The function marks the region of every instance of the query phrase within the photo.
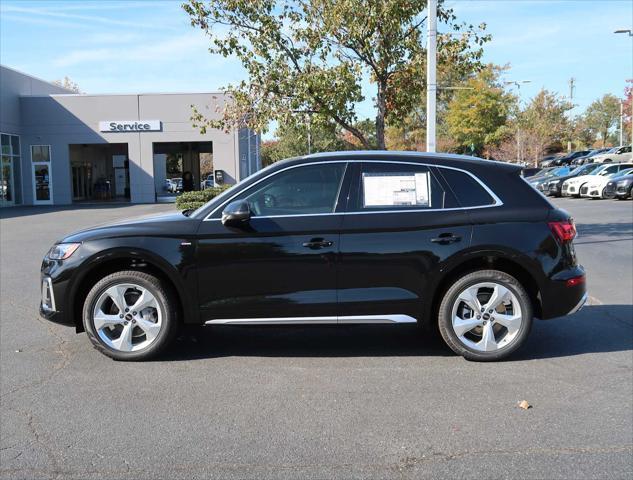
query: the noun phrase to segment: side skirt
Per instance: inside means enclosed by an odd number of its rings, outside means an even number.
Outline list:
[[[338,316],[320,317],[291,317],[269,318],[252,318],[218,319],[205,321],[205,325],[229,324],[254,325],[319,324],[384,324],[417,323],[416,319],[410,316],[401,314],[392,314],[388,315]]]

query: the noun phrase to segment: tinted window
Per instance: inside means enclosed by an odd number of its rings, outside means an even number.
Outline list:
[[[439,168],[439,170],[457,197],[458,201],[462,207],[470,207],[491,205],[495,203],[493,197],[484,189],[480,183],[467,173],[455,170],[444,168]]]
[[[293,215],[323,213],[332,213],[335,209],[340,186],[345,168],[345,163],[329,163],[331,164],[308,165],[286,170],[276,174],[238,196],[234,200],[244,199],[249,203],[253,216]]]
[[[447,208],[455,205],[450,196],[448,199],[444,190],[428,167],[422,165],[391,163],[362,163],[359,176],[358,199],[356,203],[356,210],[368,210],[415,209],[436,209]]]

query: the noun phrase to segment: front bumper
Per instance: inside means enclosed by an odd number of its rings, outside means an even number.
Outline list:
[[[561,192],[562,196],[575,196],[579,195],[578,188],[576,185],[573,185],[563,184]]]
[[[50,276],[43,274],[41,278],[41,296],[39,310],[40,316],[43,318],[56,323],[67,325],[75,325],[68,320],[68,316],[63,315],[62,306],[60,302],[63,298],[61,285],[57,286],[54,284]]]
[[[581,197],[600,198],[602,198],[602,187],[597,186],[593,185],[588,185],[590,186],[583,186],[581,190]]]

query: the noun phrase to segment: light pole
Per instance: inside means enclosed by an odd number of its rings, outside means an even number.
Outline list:
[[[426,141],[426,148],[427,152],[436,152],[436,97],[437,93],[436,74],[437,25],[437,0],[428,0],[427,6],[428,10],[427,41],[427,105],[426,112],[427,118]]]
[[[619,29],[613,32],[616,34],[622,34],[622,33],[626,34],[631,38],[633,38],[633,33],[631,29]],[[631,117],[631,144],[633,149],[633,100],[631,103],[631,110],[632,108]],[[622,145],[623,143],[623,139],[622,130],[623,126],[622,124],[621,131],[621,140],[620,144]],[[621,116],[621,123],[622,121],[622,114]]]
[[[531,80],[523,80],[519,81],[504,81],[504,85],[511,85],[516,86],[519,99],[519,108],[520,106],[520,89],[523,84],[531,83]],[[521,163],[521,154],[520,133],[520,128],[519,123],[517,117],[517,159],[517,163]]]

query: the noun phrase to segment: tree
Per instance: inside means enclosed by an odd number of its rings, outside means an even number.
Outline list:
[[[385,125],[389,120],[403,118],[416,105],[421,103],[424,94],[426,57],[425,40],[426,2],[406,0],[236,0],[189,0],[183,7],[190,17],[192,25],[203,29],[211,38],[211,53],[237,57],[246,71],[249,79],[226,89],[233,99],[225,105],[221,120],[208,120],[198,111],[194,111],[193,120],[198,125],[225,129],[247,126],[259,131],[265,131],[270,121],[275,120],[281,125],[292,122],[293,117],[308,112],[318,121],[333,122],[353,136],[363,148],[372,148],[367,134],[354,126],[358,122],[356,105],[364,99],[361,86],[364,79],[369,78],[375,94],[374,99],[376,114],[372,129],[377,148],[385,148]],[[446,31],[461,32],[462,36],[442,35],[438,36],[439,67],[459,71],[470,71],[479,68],[483,43],[490,38],[482,33],[486,25],[478,26],[459,24],[452,10],[440,3],[438,18]]]
[[[548,146],[565,139],[569,131],[566,113],[573,107],[567,100],[555,93],[542,89],[530,102],[526,108],[518,115],[519,141],[527,157],[531,157],[536,165]]]
[[[501,129],[505,126],[509,115],[516,104],[516,97],[505,90],[499,80],[499,75],[504,69],[489,64],[485,69],[481,70],[475,77],[470,79],[462,85],[462,89],[458,90],[449,105],[446,117],[449,135],[457,142],[462,152],[481,154],[486,145],[496,145],[501,139]]]
[[[320,124],[315,125],[305,122],[297,122],[278,126],[275,135],[275,139],[263,143],[261,148],[262,164],[267,165],[286,158],[308,154],[308,140],[310,143],[310,153],[349,149],[349,144],[342,138],[341,129],[335,124],[326,125]]]
[[[633,79],[628,79],[626,83],[630,84],[626,86],[624,90],[624,97],[621,101],[623,102],[623,110],[624,116],[623,127],[624,133],[623,138],[626,139],[628,138],[628,144],[633,142],[632,134],[633,135],[632,127],[633,117]]]
[[[610,130],[618,124],[620,112],[620,101],[615,95],[607,94],[600,99],[596,100],[589,105],[585,113],[585,121],[589,129],[599,135],[601,139],[603,148],[608,140]]]
[[[75,93],[82,93],[79,88],[78,84],[73,81],[68,76],[64,76],[64,78],[60,80],[54,80],[52,83]]]

